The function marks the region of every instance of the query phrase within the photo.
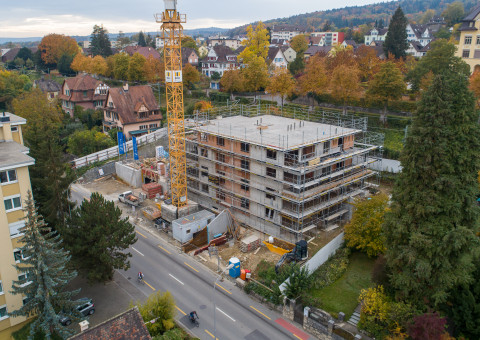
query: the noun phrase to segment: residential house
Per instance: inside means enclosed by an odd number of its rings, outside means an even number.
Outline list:
[[[159,52],[154,48],[149,46],[145,47],[139,46],[126,46],[123,51],[131,56],[132,56],[136,53],[138,53],[146,58],[147,58],[151,56],[156,59],[160,60],[161,56]]]
[[[294,37],[297,35],[302,34],[306,31],[305,30],[296,26],[290,25],[275,25],[272,27],[271,34],[271,41],[276,40],[285,40],[289,41]]]
[[[202,69],[202,73],[211,78],[212,72],[218,72],[222,77],[224,72],[224,71],[237,69],[240,65],[237,60],[237,54],[228,47],[224,45],[216,45],[218,46],[211,47],[208,52],[206,57],[201,61]]]
[[[344,40],[341,44],[341,46],[344,48],[348,48],[346,47],[351,46],[355,51],[359,45],[353,40]]]
[[[13,48],[11,49],[7,49],[3,50],[6,52],[2,52],[1,61],[4,63],[10,62],[14,60],[16,57],[21,48]],[[39,49],[36,47],[30,47],[32,48],[28,48],[32,51],[32,54],[37,53],[35,52]]]
[[[85,109],[99,109],[103,108],[109,86],[101,81],[94,78],[88,74],[81,74],[75,77],[65,79],[62,86],[61,93],[58,97],[62,102],[62,109],[72,117],[74,113],[74,108],[77,104]]]
[[[307,60],[312,56],[318,53],[322,54],[327,55],[329,54],[332,48],[332,46],[310,46],[304,53],[304,59]]]
[[[47,99],[51,100],[55,99],[61,92],[61,85],[55,81],[48,79],[40,78],[42,79],[35,80],[33,84],[34,89],[35,88],[39,88],[42,92],[47,94]]]
[[[241,42],[240,40],[235,38],[220,37],[216,37],[214,38],[209,38],[207,46],[212,47],[219,45],[223,45],[235,50],[241,46]]]
[[[267,62],[274,66],[276,68],[286,69],[288,65],[288,62],[285,57],[281,48],[277,47],[269,47],[267,58]]]
[[[270,46],[277,46],[281,47],[288,46],[290,45],[288,40],[284,39],[271,39],[271,43]]]
[[[69,338],[71,340],[95,340],[99,339],[118,340],[132,339],[139,340],[150,340],[151,337],[143,319],[137,307],[136,306],[91,328],[88,328]]]
[[[377,28],[373,28],[373,29],[369,31],[369,33],[365,35],[364,40],[365,38],[365,45],[369,46],[373,41],[385,41],[385,39],[388,33],[388,28],[383,28],[379,29]]]
[[[110,88],[103,108],[104,110],[103,131],[107,132],[111,129],[115,128],[124,132],[128,140],[134,136],[140,136],[161,128],[162,114],[151,87],[147,85],[130,86],[127,84],[119,88]]]
[[[32,190],[31,187],[28,167],[34,165],[34,159],[28,155],[29,149],[24,145],[22,126],[26,124],[26,119],[4,111],[0,116],[0,198],[1,202],[0,207],[0,339],[11,339],[11,333],[20,328],[26,323],[27,317],[13,317],[9,313],[19,309],[25,302],[25,297],[21,295],[15,295],[11,293],[12,281],[19,280],[27,282],[28,274],[18,272],[14,265],[20,261],[22,254],[19,248],[23,245],[20,241],[22,234],[21,228],[25,226],[25,201],[27,197],[27,192]]]
[[[477,5],[463,18],[461,27],[459,28],[460,36],[459,44],[457,46],[456,56],[461,57],[470,67],[470,72],[480,71],[480,5]]]
[[[408,48],[406,51],[407,54],[417,58],[421,58],[422,57],[427,53],[430,48],[430,43],[425,46],[422,46],[421,42],[415,41],[411,41],[407,44],[409,44]]]
[[[193,66],[198,66],[199,60],[199,58],[194,48],[182,47],[181,54],[182,52],[182,66],[185,66],[186,64],[190,64]]]
[[[344,40],[344,32],[314,32],[310,34],[311,39],[312,38],[317,38],[313,40],[315,40],[316,44],[312,44],[312,45],[323,46],[335,46],[342,43]]]
[[[162,49],[164,46],[164,39],[161,37],[156,37],[155,42],[156,40],[156,44],[155,44],[157,49]]]
[[[296,51],[292,48],[289,46],[282,46],[281,49],[288,63],[290,63],[294,61],[297,55]]]

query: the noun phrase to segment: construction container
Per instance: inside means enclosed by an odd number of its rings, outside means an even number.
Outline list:
[[[154,220],[160,217],[161,217],[161,211],[154,207],[148,206],[142,209],[143,216],[144,215],[148,220]]]
[[[245,281],[246,279],[246,271],[243,269],[241,269],[240,278]]]
[[[241,272],[240,264],[240,260],[238,258],[234,257],[232,257],[229,261],[229,265],[233,263],[233,267],[229,270],[229,275],[234,278],[236,278],[240,276]]]
[[[152,199],[156,197],[157,194],[162,195],[162,186],[158,183],[151,182],[153,183],[143,184],[142,186],[142,190],[145,192],[148,199]]]
[[[290,252],[294,249],[295,245],[291,243],[275,238],[273,238],[275,242],[267,242],[263,241],[263,242],[270,251],[277,254],[282,255],[283,255]],[[272,241],[270,240],[271,236],[270,235],[269,241]]]
[[[194,234],[203,229],[215,218],[214,214],[206,210],[202,210],[193,214],[188,215],[179,219],[174,220],[172,223],[172,231],[174,239],[182,243],[188,242],[193,238]],[[168,211],[163,204],[162,206],[162,213]],[[205,242],[208,242],[208,234],[206,234],[207,238],[206,238]]]

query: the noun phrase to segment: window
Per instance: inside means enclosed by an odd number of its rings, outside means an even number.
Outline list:
[[[472,42],[472,36],[465,36],[464,43],[466,45],[470,45]]]
[[[207,172],[203,172],[202,170],[201,174],[202,176],[207,177],[208,177],[208,173]]]
[[[217,191],[217,198],[221,200],[225,201],[225,193],[221,191]]]
[[[201,133],[200,136],[200,140],[203,141],[207,141],[208,139],[208,135],[204,133]]]
[[[16,170],[6,170],[8,171],[4,171],[0,172],[0,183],[3,184],[11,183],[12,182],[16,182],[17,180]]]
[[[0,295],[3,295],[4,294],[3,289],[2,281],[0,281]]]
[[[463,50],[462,57],[465,58],[469,58],[470,51],[468,50]]]
[[[204,157],[208,158],[208,151],[205,149],[201,149],[201,156]]]
[[[266,193],[266,198],[268,199],[275,200],[275,196],[270,194]]]
[[[247,192],[249,191],[249,186],[244,184],[241,184],[241,189]]]
[[[220,162],[225,163],[225,155],[220,153],[216,153],[216,160]]]
[[[274,192],[276,191],[272,188],[267,187],[265,188],[267,191]]]
[[[150,129],[155,128],[157,128],[158,125],[156,124],[150,124],[149,127]]]
[[[267,167],[266,170],[266,175],[270,177],[276,178],[276,169],[271,168]]]
[[[14,253],[13,251],[15,262],[19,263],[17,262],[19,262],[23,259],[22,252],[21,250],[17,249],[18,250],[14,250]]]
[[[18,281],[20,281],[22,286],[28,285],[32,282],[28,280],[30,275],[28,272],[26,272],[18,275]]]
[[[265,211],[265,217],[272,219],[274,216],[274,210],[270,208],[267,208],[266,206]]]
[[[241,207],[248,210],[249,208],[249,200],[245,198],[241,198]]]
[[[83,91],[83,97],[87,97],[87,91]]]
[[[275,150],[273,150],[267,149],[266,156],[267,158],[276,160],[277,158],[277,154]]]
[[[241,168],[247,170],[249,170],[249,161],[245,160],[241,160]]]
[[[329,152],[330,148],[330,141],[326,141],[324,142],[324,146],[323,150],[324,154]]]
[[[225,145],[225,141],[223,137],[217,137],[217,145],[219,146],[223,146]]]
[[[11,126],[11,132],[17,132],[18,130],[18,126]]]
[[[1,306],[0,307],[0,320],[2,320],[8,318],[7,306],[5,305]]]
[[[249,144],[247,143],[243,143],[242,141],[241,146],[241,151],[247,153],[249,153]]]
[[[139,128],[139,130],[147,130],[148,129],[148,125],[140,125]]]
[[[476,38],[476,45],[480,45],[480,35],[477,35]]]
[[[20,195],[18,195],[14,197],[8,197],[4,199],[5,210],[8,212],[8,211],[17,210],[22,208],[21,203]]]
[[[210,192],[209,191],[209,188],[207,184],[202,184],[201,187],[202,191],[206,193]]]
[[[22,302],[23,300],[23,305],[25,305],[32,299],[28,297],[23,297]]]
[[[201,166],[201,168],[205,170],[209,170],[210,169],[206,166]]]

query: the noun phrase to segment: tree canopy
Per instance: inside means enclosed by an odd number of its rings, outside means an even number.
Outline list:
[[[64,35],[58,34],[50,34],[43,37],[38,47],[41,52],[41,57],[44,63],[48,65],[52,65],[56,66],[60,59],[62,55],[66,54],[71,56],[75,56],[81,50],[77,43],[75,39]]]
[[[399,6],[392,17],[390,24],[389,23],[388,33],[385,39],[383,46],[386,55],[393,54],[395,58],[406,57],[406,51],[408,47],[406,27],[408,23],[402,10],[400,6]]]
[[[108,36],[108,32],[103,26],[94,25],[92,33],[90,39],[91,40],[90,47],[92,55],[95,56],[99,55],[105,58],[113,54],[112,53],[111,44]]]

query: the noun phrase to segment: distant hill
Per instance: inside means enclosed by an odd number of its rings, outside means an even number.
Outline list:
[[[200,28],[196,29],[184,30],[184,34],[191,36],[202,36],[207,37],[211,35],[220,34],[224,34],[228,33],[228,29],[213,27],[209,28]],[[8,42],[16,43],[39,42],[41,41],[42,37],[28,37],[26,38],[0,38],[0,45]],[[82,41],[89,40],[90,36],[89,35],[85,36],[73,36],[71,37],[78,41]],[[116,39],[118,35],[117,33],[110,33],[108,37],[112,40]],[[124,32],[125,36],[130,37],[138,33],[139,32],[130,32],[125,34]],[[148,34],[155,36],[159,33],[157,32],[145,32]]]
[[[319,11],[264,21],[268,28],[274,25],[283,24],[293,25],[305,28],[308,31],[312,31],[319,30],[327,21],[339,28],[346,27],[352,27],[364,24],[374,23],[377,20],[383,19],[387,24],[399,4],[409,20],[414,21],[418,20],[426,10],[431,9],[436,10],[438,15],[445,9],[448,4],[455,1],[459,1],[464,4],[465,12],[468,12],[473,6],[477,4],[476,0],[400,0],[360,6],[353,6],[323,11]],[[243,33],[248,25],[244,25],[233,29],[228,32],[230,36]]]

